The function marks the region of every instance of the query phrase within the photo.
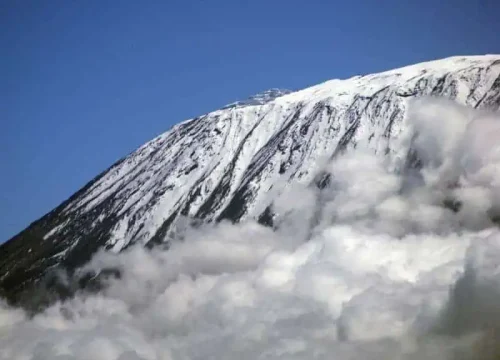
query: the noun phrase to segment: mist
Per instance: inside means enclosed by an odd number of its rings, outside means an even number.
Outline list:
[[[0,302],[0,359],[47,360],[91,359],[100,360],[277,359],[497,359],[500,353],[500,124],[500,115],[466,108],[444,100],[421,99],[411,103],[402,137],[404,152],[414,151],[419,160],[418,167],[409,168],[406,157],[383,157],[365,149],[357,149],[337,157],[323,169],[331,174],[330,185],[323,189],[297,183],[289,185],[273,205],[274,228],[264,227],[251,219],[235,225],[227,222],[184,228],[181,241],[173,241],[168,251],[132,247],[121,253],[99,252],[81,271],[119,269],[120,277],[109,277],[100,292],[79,294],[69,300],[61,301],[34,315]]]

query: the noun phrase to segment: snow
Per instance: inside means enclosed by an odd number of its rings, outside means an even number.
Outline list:
[[[403,136],[408,105],[413,97],[402,97],[397,94],[412,94],[418,87],[418,96],[429,95],[444,76],[443,96],[451,97],[458,103],[474,107],[487,93],[500,73],[499,55],[480,56],[456,57],[413,65],[376,74],[357,76],[344,80],[334,79],[306,89],[290,93],[276,89],[252,97],[250,102],[239,102],[240,106],[231,106],[179,124],[136,150],[121,163],[111,169],[82,196],[66,208],[67,212],[87,212],[111,198],[113,203],[111,212],[119,217],[115,226],[120,232],[113,233],[110,243],[115,243],[114,251],[118,251],[132,241],[147,242],[167,218],[190,200],[189,216],[195,215],[223,179],[228,178],[228,193],[217,201],[207,220],[213,219],[220,215],[237,191],[246,186],[252,190],[252,200],[248,202],[245,217],[256,217],[272,200],[266,190],[273,187],[273,196],[277,195],[292,178],[308,184],[321,169],[321,165],[335,153],[353,123],[359,123],[353,135],[344,146],[348,149],[361,146],[388,158],[394,168],[405,158],[408,144]],[[132,216],[138,217],[133,226],[126,225]],[[203,189],[195,199],[187,195],[196,193],[196,188]],[[194,165],[198,167],[187,175],[185,170]],[[284,172],[280,172],[281,164],[286,164]],[[275,138],[283,130],[283,138]],[[250,164],[254,164],[254,170],[249,170]]]
[[[233,108],[238,107],[251,106],[262,105],[266,103],[270,102],[281,96],[291,93],[290,90],[283,89],[279,89],[270,89],[261,93],[252,96],[248,99],[243,101],[238,101],[227,105],[222,108],[223,109]]]
[[[66,226],[68,222],[67,221],[63,223],[59,225],[58,225],[53,228],[48,232],[44,235],[43,239],[45,240],[49,238],[58,232]]]

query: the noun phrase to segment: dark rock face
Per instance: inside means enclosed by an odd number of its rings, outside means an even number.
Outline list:
[[[445,97],[471,107],[498,110],[500,106],[500,58],[496,56],[443,59],[387,72],[344,80],[334,80],[294,93],[274,89],[243,102],[231,104],[220,110],[179,124],[141,147],[109,168],[55,209],[0,246],[0,295],[15,303],[22,304],[31,298],[31,290],[36,284],[52,290],[62,296],[67,296],[81,288],[97,288],[93,275],[75,276],[74,270],[86,262],[98,249],[105,248],[111,251],[119,251],[137,243],[145,246],[166,245],[175,237],[175,226],[181,216],[208,222],[228,219],[235,222],[245,218],[254,218],[264,225],[273,226],[272,201],[286,182],[297,181],[322,187],[328,186],[331,174],[322,172],[322,159],[330,159],[341,153],[357,147],[365,147],[382,156],[390,157],[397,153],[408,152],[408,168],[418,167],[419,159],[399,142],[408,103],[412,98],[431,95]],[[52,274],[64,268],[69,279],[64,285]]]

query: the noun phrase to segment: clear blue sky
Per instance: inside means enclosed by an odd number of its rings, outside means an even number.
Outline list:
[[[0,120],[0,242],[6,240],[65,199],[113,162],[179,121],[207,112],[233,101],[272,87],[298,89],[333,78],[342,78],[384,70],[409,64],[454,55],[500,53],[500,2],[496,0],[464,1],[460,0],[422,1],[399,0],[333,1],[256,0],[252,1],[220,0],[109,1],[97,0],[74,1],[68,0],[31,1],[4,0],[0,2]]]

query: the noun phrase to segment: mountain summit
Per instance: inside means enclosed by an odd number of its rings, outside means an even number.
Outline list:
[[[256,105],[263,105],[269,102],[274,100],[279,97],[291,93],[292,91],[284,89],[273,88],[263,92],[257,94],[252,96],[245,100],[232,103],[225,106],[221,109],[226,109],[240,107]]]
[[[299,91],[272,89],[243,101],[232,103],[221,109],[178,124],[114,164],[61,204],[0,247],[0,292],[13,302],[19,301],[21,294],[51,271],[60,267],[73,269],[85,263],[100,247],[116,253],[134,244],[149,246],[168,244],[175,239],[177,229],[187,217],[204,222],[227,220],[235,222],[254,217],[264,224],[272,225],[274,216],[270,205],[291,181],[322,186],[328,178],[321,175],[324,163],[338,154],[356,148],[363,148],[385,158],[396,166],[401,159],[406,160],[411,152],[401,137],[409,101],[424,96],[443,97],[469,107],[498,110],[500,106],[500,55],[481,56],[455,57],[410,66],[380,73],[340,80],[333,80]]]

